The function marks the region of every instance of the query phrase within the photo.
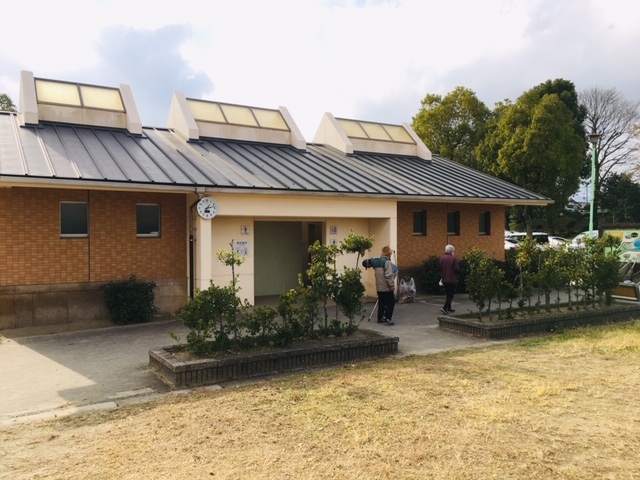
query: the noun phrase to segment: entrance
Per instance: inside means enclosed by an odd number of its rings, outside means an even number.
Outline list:
[[[322,242],[322,222],[255,221],[254,225],[255,257],[254,265],[255,291],[255,297],[275,296],[299,286],[298,277],[301,273],[305,282],[309,259],[308,246],[318,240]]]

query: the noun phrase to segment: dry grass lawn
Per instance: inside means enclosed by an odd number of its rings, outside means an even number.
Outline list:
[[[52,421],[11,426],[0,430],[0,478],[15,479],[504,479],[632,479],[640,477],[640,322],[585,330],[491,347],[431,355],[390,359],[226,389],[201,391],[187,395],[170,395],[156,401]]]

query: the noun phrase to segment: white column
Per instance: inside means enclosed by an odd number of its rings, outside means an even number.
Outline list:
[[[196,215],[195,220],[195,281],[194,288],[202,290],[209,288],[212,275],[212,267],[213,263],[212,254],[212,221],[200,217]]]

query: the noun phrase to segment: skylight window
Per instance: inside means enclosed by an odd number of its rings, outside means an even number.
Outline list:
[[[36,93],[37,99],[39,103],[44,103],[75,107],[107,110],[121,112],[125,112],[124,105],[119,90],[115,88],[102,87],[39,79],[35,79]]]
[[[382,140],[391,141],[391,138],[385,130],[381,124],[364,122],[360,122],[360,124],[367,134],[369,138],[376,140]]]
[[[336,119],[343,130],[348,137],[357,138],[361,138],[365,139],[369,138],[364,130],[359,123],[353,120],[340,119]]]
[[[336,119],[343,130],[348,137],[352,138],[402,143],[416,144],[405,129],[401,126],[369,122],[365,122],[347,119]]]
[[[258,127],[258,123],[256,119],[253,115],[250,108],[241,106],[233,105],[220,105],[226,118],[229,124],[233,124]]]
[[[189,107],[195,120],[199,121],[219,123],[227,123],[225,118],[219,105],[215,103],[192,100],[188,100]]]
[[[280,111],[276,110],[237,105],[212,102],[191,99],[187,99],[188,104],[196,121],[229,124],[260,128],[290,131]]]
[[[287,125],[282,116],[280,112],[276,110],[271,110],[256,108],[252,108],[253,112],[257,119],[261,127],[266,128],[270,128],[282,130],[289,130]]]

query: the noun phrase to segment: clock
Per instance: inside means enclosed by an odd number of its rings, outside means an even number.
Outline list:
[[[216,216],[218,210],[218,206],[214,199],[210,197],[203,197],[198,201],[197,206],[197,211],[200,216],[205,219],[211,219]]]

